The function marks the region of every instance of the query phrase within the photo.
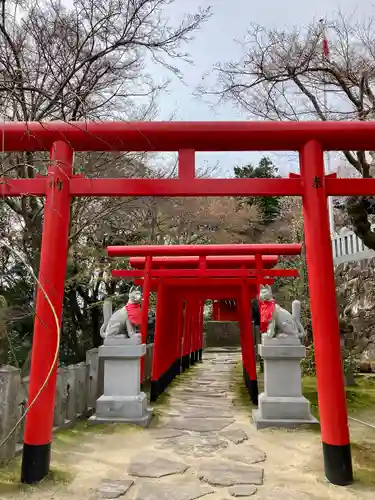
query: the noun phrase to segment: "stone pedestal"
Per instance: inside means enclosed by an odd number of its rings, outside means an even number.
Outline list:
[[[118,337],[106,339],[99,349],[99,357],[104,363],[104,393],[96,400],[96,414],[89,419],[89,423],[128,423],[147,427],[151,421],[152,411],[148,406],[146,394],[140,391],[140,361],[146,352],[146,344],[141,344],[140,335],[135,335],[130,339]]]
[[[253,420],[257,429],[269,427],[292,427],[303,424],[318,424],[317,420],[311,415],[310,403],[302,394],[302,385],[300,361],[306,356],[306,350],[297,338],[276,339],[262,335],[262,343],[259,347],[259,353],[264,361],[264,392],[259,395],[258,409],[253,411]]]

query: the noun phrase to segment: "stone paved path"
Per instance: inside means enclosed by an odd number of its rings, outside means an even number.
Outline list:
[[[236,497],[253,500],[374,500],[373,490],[355,484],[348,488],[335,487],[324,481],[320,435],[307,430],[289,431],[280,429],[256,431],[251,421],[248,403],[239,401],[232,380],[232,370],[240,358],[240,353],[205,351],[203,364],[197,365],[179,379],[174,388],[168,389],[171,404],[157,409],[161,412],[148,430],[120,426],[110,433],[90,426],[90,432],[79,436],[73,445],[69,440],[69,433],[56,440],[53,449],[53,466],[58,470],[66,465],[73,478],[66,484],[48,482],[37,487],[4,495],[0,490],[0,500],[101,500],[105,498],[117,498],[125,500],[230,500]]]
[[[266,455],[259,449],[249,444],[248,433],[236,423],[236,409],[233,405],[230,385],[233,366],[239,359],[239,354],[224,353],[207,353],[204,363],[194,368],[193,374],[189,375],[174,388],[169,390],[172,402],[163,413],[161,420],[155,428],[146,430],[157,444],[150,450],[143,450],[131,457],[127,470],[128,478],[121,482],[104,480],[98,491],[103,498],[118,498],[129,493],[137,500],[192,500],[205,496],[221,498],[254,496],[262,487],[264,474],[262,464],[266,459]]]

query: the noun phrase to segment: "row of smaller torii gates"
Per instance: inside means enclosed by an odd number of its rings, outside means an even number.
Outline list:
[[[112,257],[130,257],[129,262],[131,269],[111,271],[114,277],[131,279],[143,288],[142,317],[141,331],[143,343],[146,343],[148,328],[148,315],[150,291],[157,292],[156,317],[150,400],[155,401],[173,379],[182,371],[202,358],[203,338],[203,318],[204,304],[206,300],[214,300],[216,319],[228,313],[226,301],[235,301],[237,306],[235,312],[231,311],[231,319],[239,322],[244,380],[252,403],[258,404],[258,387],[252,321],[251,301],[259,294],[259,287],[263,284],[273,284],[275,277],[298,277],[298,271],[294,269],[274,269],[280,255],[300,255],[302,246],[298,244],[270,245],[233,245],[126,246],[108,247],[108,255]],[[143,380],[143,364],[141,378]]]

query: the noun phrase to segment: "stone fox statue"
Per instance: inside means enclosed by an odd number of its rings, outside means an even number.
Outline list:
[[[296,300],[292,302],[292,314],[277,304],[273,296],[271,287],[267,285],[260,287],[260,296],[261,322],[265,323],[267,329],[266,334],[270,337],[296,337],[300,339],[304,338],[306,334],[304,329],[300,321],[300,302]]]
[[[119,309],[112,314],[112,301],[108,298],[104,300],[103,309],[103,324],[100,330],[100,334],[102,338],[114,337],[116,336],[123,335],[129,338],[133,337],[137,332],[136,326],[140,325],[141,321],[141,310],[140,306],[142,295],[139,287],[132,287],[129,292],[129,296],[128,303],[123,307]]]

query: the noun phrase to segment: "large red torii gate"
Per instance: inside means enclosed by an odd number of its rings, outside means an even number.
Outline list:
[[[375,195],[375,179],[337,179],[335,175],[325,175],[323,154],[325,150],[349,150],[364,151],[374,149],[375,121],[324,122],[90,122],[1,123],[2,152],[23,151],[50,151],[50,163],[47,176],[37,176],[32,179],[0,178],[0,196],[42,196],[46,197],[39,277],[41,285],[51,298],[57,317],[61,321],[69,227],[71,197],[79,196],[301,196],[303,201],[305,239],[315,353],[325,475],[334,484],[344,485],[352,482],[353,475],[338,322],[332,252],[326,196]],[[95,179],[74,175],[72,169],[74,151],[149,151],[158,152],[177,151],[179,155],[178,179]],[[298,151],[300,159],[300,175],[291,174],[290,178],[270,179],[199,179],[195,177],[195,151]],[[37,482],[46,476],[49,471],[56,375],[56,366],[45,387],[26,417],[21,480],[27,483]],[[42,289],[38,287],[29,390],[29,402],[33,401],[47,377],[54,362],[57,334],[55,318]]]
[[[186,245],[108,247],[108,256],[131,257],[128,264],[137,270],[112,270],[112,276],[126,278],[143,277],[142,334],[143,342],[146,342],[149,298],[150,289],[158,291],[154,354],[151,389],[151,401],[155,401],[158,396],[179,372],[181,364],[184,370],[202,354],[202,320],[204,299],[236,299],[241,306],[238,318],[240,322],[242,357],[245,383],[253,404],[258,404],[258,389],[251,315],[251,299],[255,298],[260,284],[269,282],[269,276],[298,276],[298,271],[291,269],[270,269],[277,264],[278,257],[273,255],[262,256],[262,253],[283,253],[289,255],[297,255],[301,253],[301,245]],[[167,348],[173,341],[173,336],[177,334],[176,347],[185,337],[181,330],[187,329],[187,325],[198,329],[199,345],[195,345],[194,349],[183,353]],[[150,252],[169,255],[154,258]],[[189,254],[196,252],[196,256],[185,256],[187,250]],[[256,255],[243,255],[245,250]],[[170,322],[166,318],[168,313],[171,317]],[[231,255],[239,251],[242,255]],[[188,336],[192,333],[187,331]]]

